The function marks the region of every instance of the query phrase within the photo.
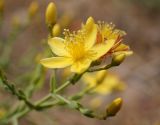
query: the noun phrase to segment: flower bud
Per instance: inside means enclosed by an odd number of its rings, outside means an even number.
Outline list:
[[[30,19],[32,19],[37,13],[39,6],[37,2],[35,1],[33,1],[30,5],[28,9],[28,14]]]
[[[48,26],[53,25],[55,24],[57,17],[57,10],[55,4],[53,2],[49,3],[49,5],[47,7],[45,17],[46,15],[46,23]]]
[[[0,13],[2,14],[4,10],[4,0],[0,0]]]
[[[118,98],[116,99],[107,107],[106,112],[106,117],[107,117],[110,116],[108,117],[114,116],[118,113],[122,106],[122,98]]]
[[[119,66],[124,60],[126,56],[124,53],[123,53],[113,56],[111,65],[114,66]]]
[[[55,37],[59,36],[61,32],[61,28],[59,24],[55,24],[53,28],[52,29],[52,33],[54,37]]]

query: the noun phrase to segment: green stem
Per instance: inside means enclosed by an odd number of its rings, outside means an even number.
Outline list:
[[[52,95],[50,93],[44,97],[36,102],[35,105],[38,106],[47,101],[51,98],[52,98]]]
[[[34,109],[36,110],[40,110],[45,109],[60,103],[61,101],[65,101],[60,97],[62,96],[55,96],[60,99],[60,101],[52,103],[51,105],[51,102],[48,106],[47,103],[47,101],[52,98],[53,98],[53,94],[50,93],[40,100],[38,101],[34,104],[33,104],[25,98],[20,95],[12,85],[8,84],[8,81],[6,77],[2,72],[0,69],[0,77],[5,85],[6,85],[9,90],[20,99],[23,100],[28,107],[25,107],[25,105],[23,106],[23,110],[19,112],[12,116],[13,118],[16,117],[17,119],[21,117],[22,117],[29,112]],[[55,90],[55,93],[57,93],[61,91],[67,87],[71,84],[75,84],[81,77],[85,72],[81,73],[83,74],[76,74],[69,80],[63,84]],[[10,121],[8,118],[6,121]],[[46,103],[46,105],[42,105],[45,103]],[[66,104],[68,101],[69,104],[68,100],[66,103],[66,100],[65,99]]]
[[[38,106],[52,98],[52,94],[50,92],[49,94],[45,96],[45,97],[38,101],[37,101],[35,105]],[[68,80],[67,82],[63,84],[58,88],[55,90],[55,93],[57,93],[65,88],[71,84],[70,80],[69,82]]]
[[[114,66],[112,64],[108,64],[108,65],[102,68],[94,69],[90,69],[86,71],[88,72],[92,72],[104,70],[108,69]]]
[[[50,25],[48,27],[49,35],[51,36],[48,36],[52,38],[53,36],[52,30],[54,25],[54,24]]]
[[[1,70],[0,68],[0,77],[2,81],[2,82],[8,89],[13,95],[18,96],[16,97],[20,100],[23,100],[26,104],[27,105],[31,108],[34,108],[34,105],[27,99],[25,95],[20,89],[18,92],[13,84],[9,84],[9,80],[8,82],[7,78]]]
[[[66,82],[60,86],[60,87],[55,90],[55,93],[59,93],[58,92],[64,89],[71,84],[71,81],[68,81]]]
[[[67,81],[55,90],[54,92],[57,93],[61,91],[67,87],[71,84],[73,84],[79,80],[81,78],[82,74],[85,74],[83,73],[81,74],[75,74],[71,79]],[[49,93],[49,94],[40,100],[36,103],[36,106],[41,104],[47,101],[52,98],[52,94]]]
[[[63,102],[68,103],[66,104],[70,104],[70,101],[59,95],[55,94],[56,95],[53,94],[52,96],[58,99]]]
[[[11,121],[13,121],[13,125],[18,125],[18,121],[17,118],[15,118]]]

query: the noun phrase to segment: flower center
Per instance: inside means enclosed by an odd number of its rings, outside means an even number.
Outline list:
[[[75,33],[75,32],[71,34],[69,31],[70,30],[65,30],[65,32],[64,32],[66,43],[65,41],[66,47],[66,48],[69,53],[73,58],[74,61],[78,61],[84,59],[88,53],[85,48],[85,41],[84,43],[85,39],[85,33],[83,31],[79,31]]]
[[[69,55],[72,55],[73,59],[76,61],[83,59],[85,57],[86,53],[84,46],[85,45],[81,42],[71,41],[72,42],[68,43],[67,47],[67,51],[71,54]]]

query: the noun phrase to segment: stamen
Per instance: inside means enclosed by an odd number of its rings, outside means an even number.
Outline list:
[[[85,40],[86,36],[84,30],[80,30],[76,32],[71,33],[68,29],[65,29],[64,31],[65,39],[65,43],[66,49],[74,59],[74,60],[78,60],[85,57],[86,53],[85,46]]]

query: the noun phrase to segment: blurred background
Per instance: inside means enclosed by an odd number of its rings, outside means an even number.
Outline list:
[[[117,94],[110,95],[105,97],[106,102],[108,102],[115,97],[121,97],[125,100],[122,109],[117,116],[106,120],[107,121],[101,121],[87,118],[81,115],[77,112],[60,108],[46,111],[43,113],[32,112],[20,120],[20,125],[90,125],[117,125],[115,124],[124,125],[160,125],[160,60],[159,56],[160,52],[160,0],[54,0],[58,10],[58,16],[61,17],[64,13],[70,17],[71,21],[68,26],[70,29],[76,29],[90,16],[94,17],[96,21],[100,20],[108,22],[113,22],[117,28],[127,31],[127,36],[125,37],[125,41],[131,48],[134,52],[132,56],[126,59],[119,67],[110,70],[114,72],[126,83],[127,87],[124,91]],[[53,0],[37,0],[40,5],[37,17],[33,20],[29,26],[22,31],[20,35],[16,38],[16,42],[13,43],[13,47],[11,55],[11,64],[7,70],[10,78],[14,80],[14,78],[31,69],[35,66],[23,66],[17,63],[21,58],[26,59],[24,57],[31,52],[36,53],[31,55],[31,58],[35,58],[38,53],[42,52],[43,46],[41,43],[42,39],[47,38],[48,34],[44,19],[45,9],[49,2]],[[25,23],[27,9],[32,0],[5,0],[4,23],[1,27],[1,31],[0,36],[6,38],[10,32],[12,25],[13,17],[17,15],[20,19],[20,23]],[[39,91],[39,93],[34,95],[36,99],[49,91],[45,88]],[[5,100],[4,93],[3,91],[0,95],[0,101]]]

